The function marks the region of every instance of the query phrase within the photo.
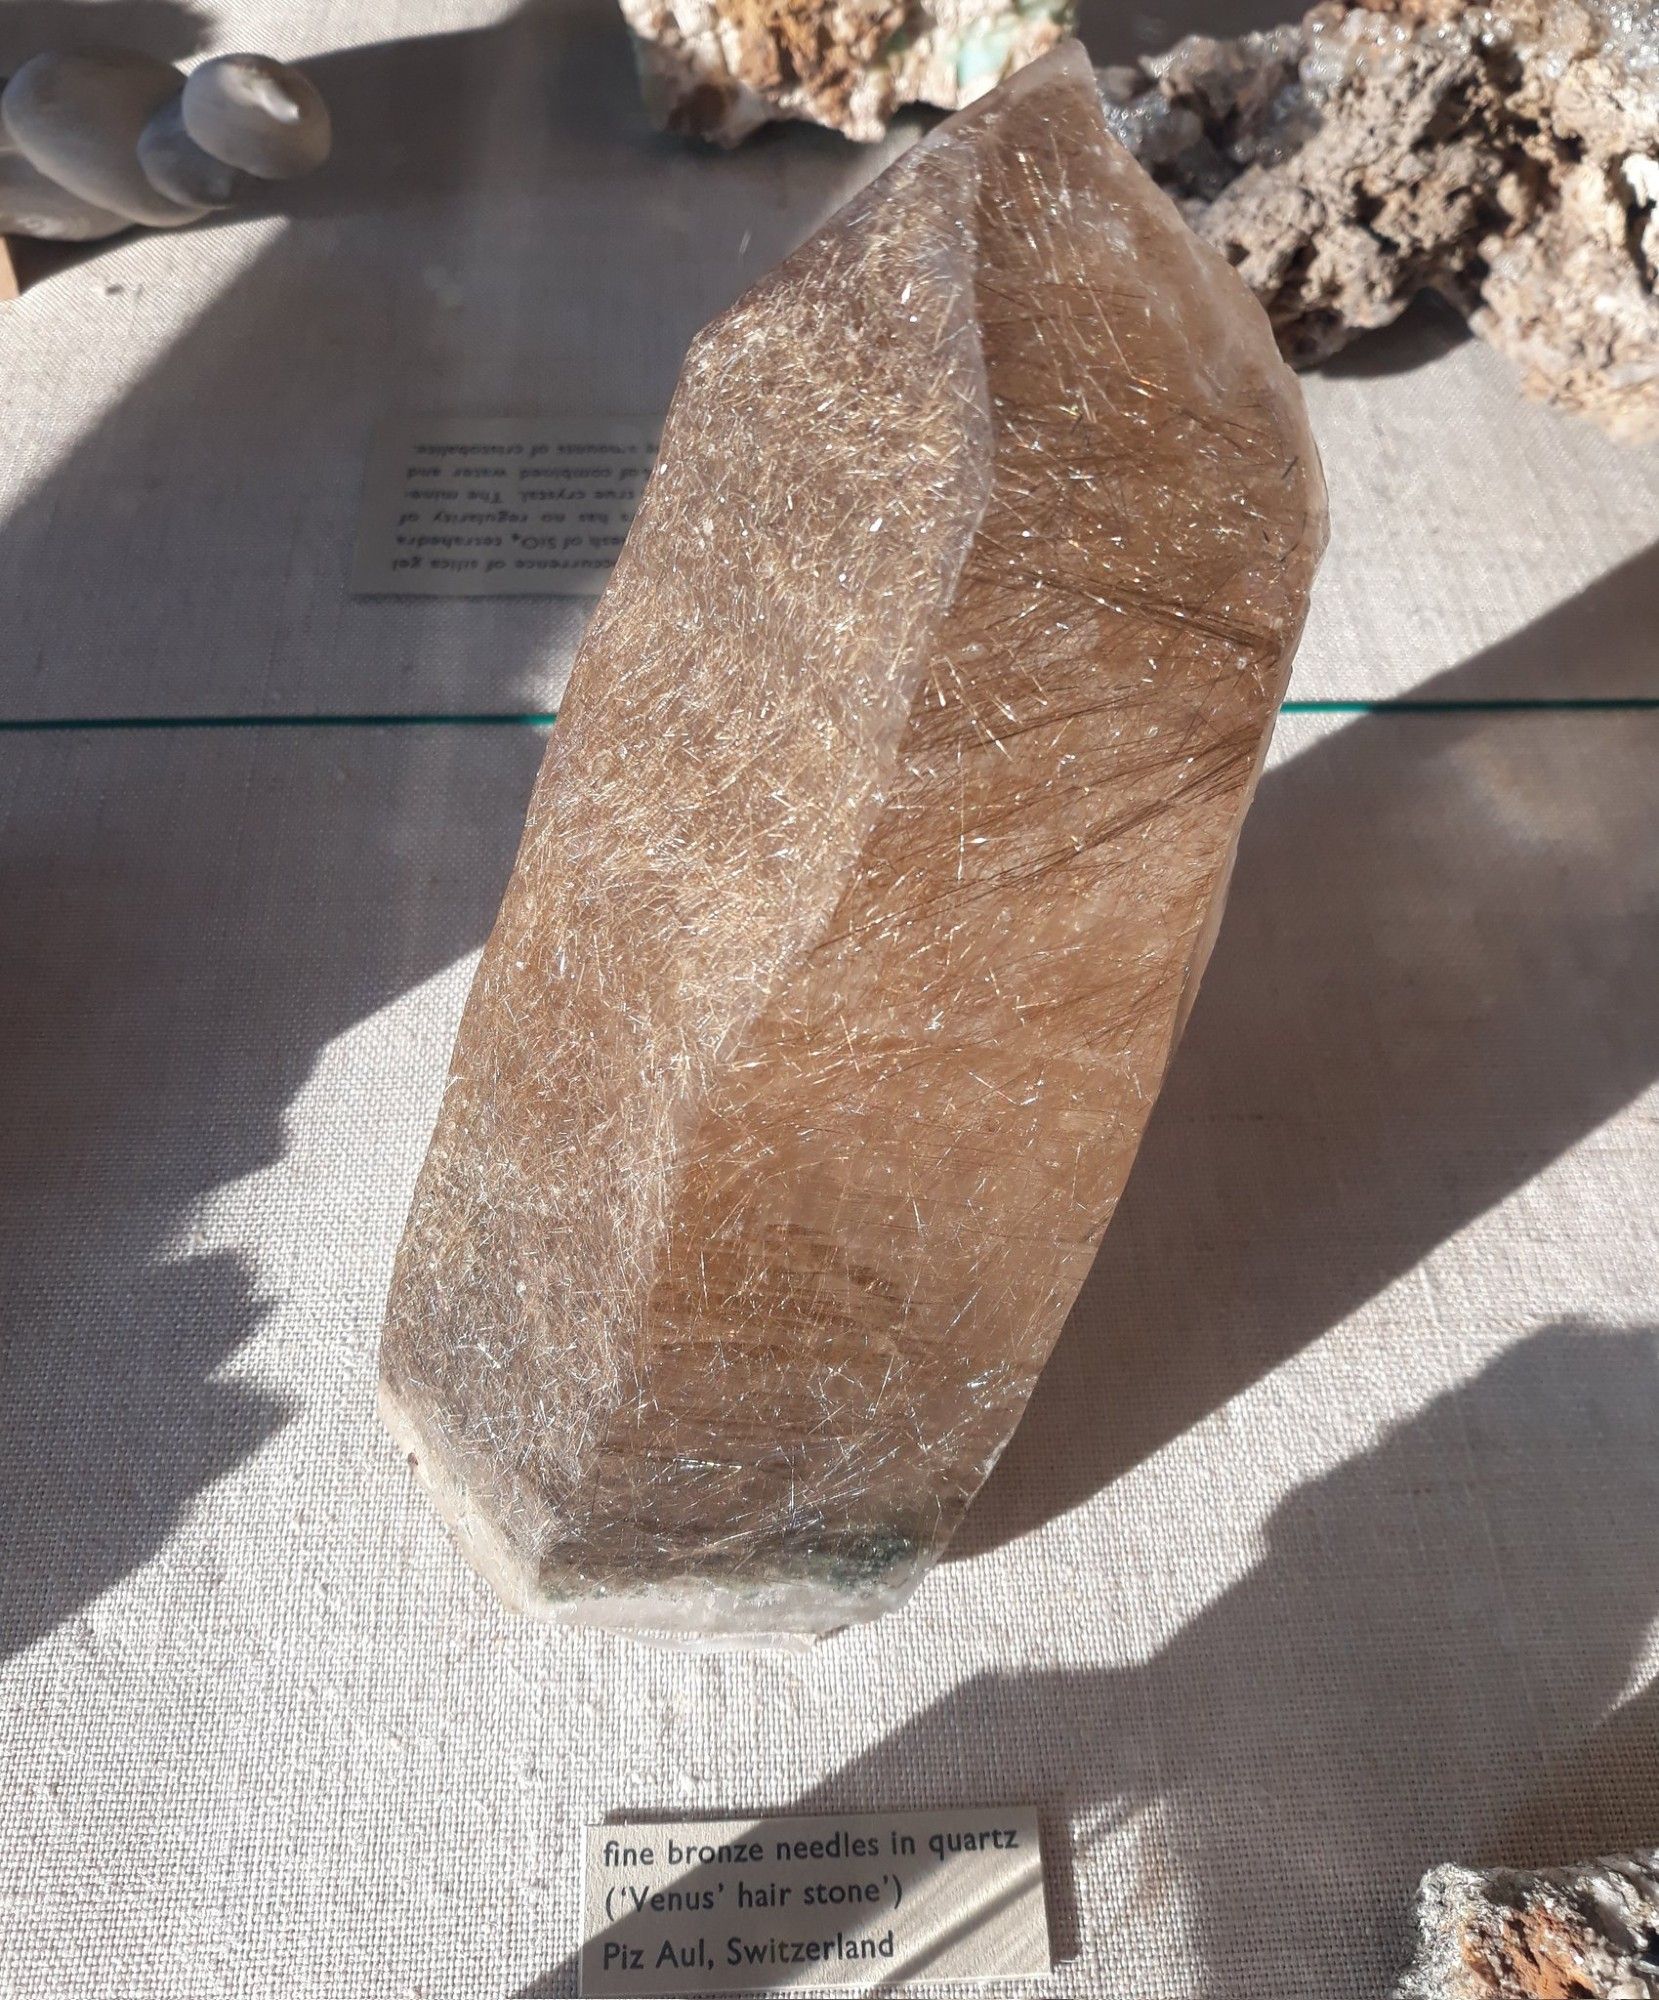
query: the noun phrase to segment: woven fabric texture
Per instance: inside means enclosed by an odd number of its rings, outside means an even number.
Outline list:
[[[271,726],[0,732],[0,1397],[0,1992],[38,2000],[471,2000],[573,1993],[583,1827],[606,1816],[1037,1802],[1047,1826],[1058,1994],[1090,2000],[1367,2000],[1403,1961],[1414,1880],[1438,1860],[1544,1862],[1659,1838],[1659,1279],[1654,1122],[1659,1110],[1659,711],[1659,458],[1522,403],[1501,361],[1427,317],[1308,385],[1333,496],[1333,539],[1292,695],[1309,703],[1412,695],[1440,713],[1290,714],[1277,732],[1216,957],[1117,1222],[1025,1423],[952,1553],[902,1615],[797,1656],[667,1650],[513,1621],[455,1556],[374,1418],[374,1351],[387,1277],[474,958],[500,898],[544,736],[529,726],[284,727],[317,714],[553,707],[586,607],[561,601],[366,603],[344,595],[365,443],[389,410],[660,412],[687,337],[889,156],[797,131],[728,159],[690,154],[646,132],[619,29],[600,0],[505,11],[426,0],[240,0],[210,14],[155,0],[84,9],[28,4],[0,23],[0,71],[76,17],[164,52],[259,47],[309,61],[340,122],[338,160],[278,213],[116,244],[0,312],[1,720],[259,715]],[[1455,706],[1519,697],[1554,704],[1518,714]]]

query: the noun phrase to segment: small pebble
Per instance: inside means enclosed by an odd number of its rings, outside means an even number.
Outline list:
[[[313,84],[296,69],[260,55],[236,54],[213,58],[192,72],[185,84],[182,107],[183,126],[196,144],[218,159],[264,180],[282,180],[308,173],[326,161],[333,141],[328,108]]]
[[[0,235],[19,235],[53,241],[91,241],[110,236],[132,226],[126,217],[91,204],[45,177],[18,152],[0,152]]]
[[[164,104],[145,127],[138,144],[138,160],[147,179],[162,195],[178,203],[213,209],[229,207],[250,188],[250,177],[202,149],[184,129],[181,94]]]
[[[154,227],[175,227],[199,219],[205,208],[170,200],[149,182],[138,161],[138,142],[151,117],[181,89],[182,76],[169,65],[131,50],[97,49],[71,53],[44,53],[23,64],[0,95],[0,118],[16,148],[39,172],[87,204]]]

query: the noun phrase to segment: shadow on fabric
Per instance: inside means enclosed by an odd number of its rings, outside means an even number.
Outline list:
[[[1089,1957],[1094,1992],[1109,1993],[1114,1935],[1134,1931],[1124,1962],[1156,1962],[1158,1939],[1186,1938],[1207,1992],[1247,2000],[1352,2000],[1381,1991],[1409,1956],[1412,1891],[1422,1872],[1440,1861],[1544,1865],[1652,1839],[1659,1761],[1652,1692],[1620,1707],[1659,1605],[1658,1333],[1563,1324],[1544,1328],[1380,1438],[1376,1446],[1292,1493],[1270,1516],[1258,1562],[1144,1663],[1112,1669],[975,1677],[797,1799],[751,1810],[836,1813],[1036,1800],[1044,1810],[1058,1958]],[[1121,1905],[1074,1911],[1064,1857],[1110,1839]],[[519,2000],[576,1992],[576,1961],[570,1958],[519,1990]]]
[[[0,1339],[0,1659],[36,1641],[145,1562],[181,1524],[194,1498],[262,1445],[291,1413],[281,1396],[237,1368],[270,1303],[248,1257],[208,1244],[202,1210],[214,1191],[285,1158],[288,1108],[330,1041],[483,941],[511,864],[544,738],[530,730],[313,732],[272,730],[8,738],[0,773],[0,1094],[7,1110],[0,1168],[0,1272],[9,1305]],[[4,522],[8,555],[34,596],[38,635],[13,616],[2,653],[9,713],[87,711],[76,673],[105,656],[171,664],[191,698],[99,674],[91,708],[280,711],[298,704],[269,679],[270,632],[245,606],[298,531],[257,469],[283,460],[322,464],[373,422],[388,345],[364,305],[366,257],[414,259],[407,281],[377,269],[378,291],[401,297],[404,346],[469,397],[497,393],[464,375],[465,315],[420,282],[420,266],[489,229],[474,196],[493,194],[489,108],[496,87],[540,92],[549,132],[561,136],[636,99],[621,30],[600,0],[585,0],[485,32],[349,52],[311,65],[342,119],[341,158],[294,197],[351,216],[328,256],[299,224],[275,238]],[[514,708],[546,650],[547,609],[527,603],[508,646],[438,608],[432,619],[468,709]],[[183,56],[200,30],[190,9],[136,3],[101,8],[98,34]],[[557,352],[531,315],[508,362],[583,394],[585,357]],[[336,707],[421,707],[354,686],[349,643],[332,664]],[[55,37],[51,9],[7,8],[7,47],[45,46]],[[189,484],[160,487],[158,439],[189,438]],[[423,214],[411,232],[382,234],[378,205],[395,197]],[[287,602],[341,587],[333,570],[315,586],[300,555]],[[60,39],[73,39],[82,10],[59,10]],[[643,245],[675,221],[642,218]],[[111,599],[126,628],[111,646]]]
[[[1659,714],[1382,714],[1338,728],[1266,775],[1247,823],[1222,936],[1118,1212],[1018,1432],[948,1551],[958,1561],[991,1549],[1074,1507],[1299,1352],[1627,1104],[1659,1076],[1659,791],[1652,783]],[[1652,634],[1659,629],[1659,548],[1653,548],[1499,645],[1412,692],[1433,701],[1487,700],[1533,682],[1541,666],[1562,696],[1652,692]]]
[[[613,409],[620,379],[638,410],[662,409],[692,334],[871,173],[873,156],[822,132],[790,134],[790,170],[761,202],[740,158],[694,153],[649,131],[615,0],[530,0],[494,26],[303,58],[334,111],[337,151],[325,171],[267,195],[292,224],[252,245],[248,263],[181,325],[174,343],[4,520],[8,627],[0,652],[7,714],[541,708],[563,606],[529,598],[486,618],[465,603],[351,603],[344,589],[361,456],[376,417],[389,410]],[[288,1109],[329,1042],[481,943],[499,905],[544,739],[530,730],[289,731],[10,737],[0,768],[0,1076],[8,1122],[0,1173],[0,1274],[10,1305],[0,1340],[0,1659],[51,1631],[161,1548],[199,1494],[258,1448],[292,1412],[239,1362],[270,1306],[248,1257],[203,1245],[203,1209],[215,1190],[285,1159]],[[205,19],[163,0],[116,0],[95,10],[7,7],[5,46],[22,56],[55,42],[126,40],[180,58],[201,44]],[[654,299],[652,338],[617,324],[604,342],[561,335],[544,309],[548,286],[622,298],[618,265],[660,272],[672,263],[684,279]],[[596,176],[639,184],[626,235],[588,196]],[[272,636],[292,618],[309,634],[299,663]],[[382,678],[365,687],[354,648],[373,642]],[[253,209],[193,229],[244,226]]]
[[[8,0],[0,13],[0,78],[11,75],[32,57],[43,52],[110,46],[135,48],[167,62],[182,63],[207,51],[214,24],[210,10],[183,0],[99,0],[97,5],[66,4],[66,0]]]
[[[1131,9],[1114,4],[1112,0],[1080,0],[1077,30],[1098,65],[1130,63],[1142,56],[1163,53],[1189,33],[1223,39],[1299,20],[1302,10],[1293,0],[1157,0],[1157,4]]]

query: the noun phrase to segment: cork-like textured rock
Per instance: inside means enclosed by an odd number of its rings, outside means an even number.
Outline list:
[[[1224,42],[1193,36],[1140,67],[1102,73],[1112,126],[1181,203],[1194,227],[1232,260],[1266,306],[1287,354],[1301,365],[1321,361],[1361,332],[1391,322],[1420,290],[1434,289],[1470,315],[1475,329],[1514,360],[1529,393],[1589,415],[1618,436],[1659,434],[1659,0],[1375,0],[1353,7],[1326,0],[1296,25]]]
[[[1418,1896],[1418,1955],[1396,1990],[1395,2000],[1659,2000],[1659,1851],[1648,1850],[1561,1869],[1476,1871],[1454,1866],[1439,1867],[1425,1876]]]
[[[1074,20],[1076,0],[620,0],[631,31],[647,106],[658,123],[672,131],[733,146],[770,119],[816,121],[862,141],[879,138],[896,110],[915,102],[951,109],[966,105],[1066,37]]]
[[[1324,538],[1323,490],[1298,391],[1257,304],[1108,134],[1088,61],[1071,42],[932,134],[693,343],[639,515],[579,655],[505,902],[479,968],[394,1281],[382,1358],[384,1414],[472,1557],[514,1604],[621,1624],[812,1633],[897,1603],[943,1544],[1018,1420],[1117,1201],[1205,956]]]

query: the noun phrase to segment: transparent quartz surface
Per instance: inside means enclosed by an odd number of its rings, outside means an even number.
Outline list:
[[[1089,62],[1070,42],[936,130],[693,343],[641,512],[578,658],[506,898],[477,975],[395,1275],[382,1356],[384,1413],[472,1560],[522,1609],[643,1627],[808,1634],[893,1607],[936,1556],[1007,1441],[1112,1215],[1202,967],[1324,539],[1324,493],[1298,390],[1253,299],[1107,131]]]

